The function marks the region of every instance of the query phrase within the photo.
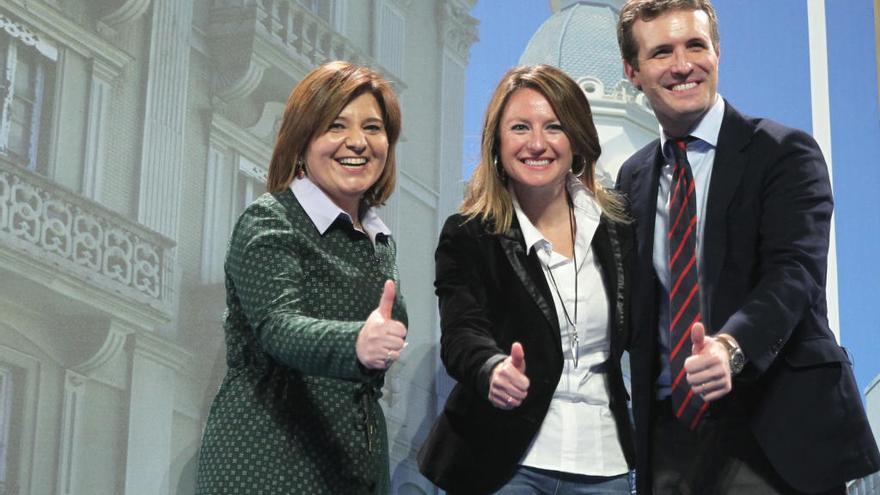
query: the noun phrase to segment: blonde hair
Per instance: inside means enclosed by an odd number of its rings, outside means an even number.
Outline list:
[[[268,192],[277,192],[287,188],[302,168],[309,144],[317,137],[325,132],[333,121],[352,100],[365,93],[373,94],[379,105],[388,142],[388,152],[384,168],[378,179],[364,194],[364,199],[369,206],[381,206],[392,193],[396,180],[396,162],[395,145],[399,137],[401,126],[401,114],[397,99],[390,85],[380,74],[369,68],[342,61],[334,61],[323,64],[310,72],[293,89],[286,104],[268,172],[267,188]]]
[[[615,222],[630,223],[623,200],[618,194],[603,187],[595,181],[595,166],[601,150],[589,103],[582,89],[565,73],[551,65],[540,65],[515,67],[505,74],[496,88],[486,111],[482,135],[480,159],[468,184],[465,198],[458,211],[469,219],[478,218],[495,234],[505,233],[511,226],[513,215],[513,204],[505,183],[497,169],[502,166],[498,161],[500,142],[500,124],[503,113],[511,94],[522,88],[530,88],[542,94],[551,105],[571,145],[574,157],[573,165],[580,163],[585,167],[579,179],[594,196],[606,217]]]

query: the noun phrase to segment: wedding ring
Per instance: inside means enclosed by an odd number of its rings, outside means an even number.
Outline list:
[[[506,400],[506,405],[509,406],[510,406],[512,401],[512,397],[508,396]]]
[[[388,351],[386,356],[385,359],[385,363],[386,367],[390,365],[394,360],[392,356],[392,351]]]

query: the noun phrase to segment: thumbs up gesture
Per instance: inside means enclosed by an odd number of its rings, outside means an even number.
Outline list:
[[[520,406],[527,396],[530,381],[525,374],[526,367],[524,349],[520,342],[514,342],[511,347],[510,355],[496,365],[492,372],[490,380],[489,395],[488,399],[494,406],[502,409],[509,410]]]
[[[719,399],[728,394],[732,389],[732,375],[730,367],[730,357],[726,347],[720,342],[719,337],[706,336],[704,325],[700,322],[695,322],[691,329],[692,354],[685,361],[686,378],[694,393],[700,395],[704,401],[709,402]]]
[[[403,349],[407,328],[400,322],[392,319],[392,309],[396,293],[395,283],[391,280],[386,280],[378,307],[372,311],[360,331],[356,341],[356,354],[359,361],[368,369],[386,369],[395,361],[400,358],[400,353]]]

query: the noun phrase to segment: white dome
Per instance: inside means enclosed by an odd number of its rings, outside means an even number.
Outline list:
[[[550,18],[541,25],[532,37],[520,58],[519,63],[524,65],[547,64],[560,68],[577,81],[581,81],[588,77],[600,81],[606,94],[611,93],[625,77],[623,70],[616,34],[616,25],[622,0],[558,0],[551,2],[554,9],[558,9]]]

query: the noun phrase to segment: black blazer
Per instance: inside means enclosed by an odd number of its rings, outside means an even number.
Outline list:
[[[516,216],[509,231],[502,235],[490,234],[479,220],[467,220],[460,215],[452,215],[445,223],[436,252],[436,292],[438,296],[441,322],[441,357],[447,371],[457,382],[419,454],[420,471],[440,488],[455,493],[486,493],[496,490],[510,479],[543,421],[563,369],[563,356],[559,325],[550,290],[535,253],[526,253],[523,238]],[[591,243],[600,265],[609,302],[611,353],[606,378],[610,395],[610,403],[625,456],[631,466],[634,461],[631,426],[627,405],[628,399],[620,367],[620,358],[627,338],[629,256],[632,251],[632,235],[628,226],[612,224],[603,217]],[[509,354],[511,345],[519,340],[525,351],[526,373],[530,380],[528,396],[520,407],[507,411],[496,408],[488,401],[488,372],[484,366],[488,359],[500,353]]]
[[[826,264],[833,202],[827,167],[816,142],[807,134],[767,120],[744,117],[727,103],[721,127],[708,194],[702,252],[702,312],[708,333],[725,332],[737,339],[749,361],[744,371],[735,379],[732,393],[725,400],[748,414],[750,428],[771,465],[786,482],[803,492],[822,491],[880,469],[880,457],[868,424],[846,351],[837,345],[827,321],[825,291]],[[650,493],[651,422],[655,381],[658,374],[657,319],[658,283],[652,261],[659,172],[663,162],[658,139],[637,152],[622,166],[617,187],[630,198],[638,246],[634,269],[631,365],[637,438],[639,493]]]

